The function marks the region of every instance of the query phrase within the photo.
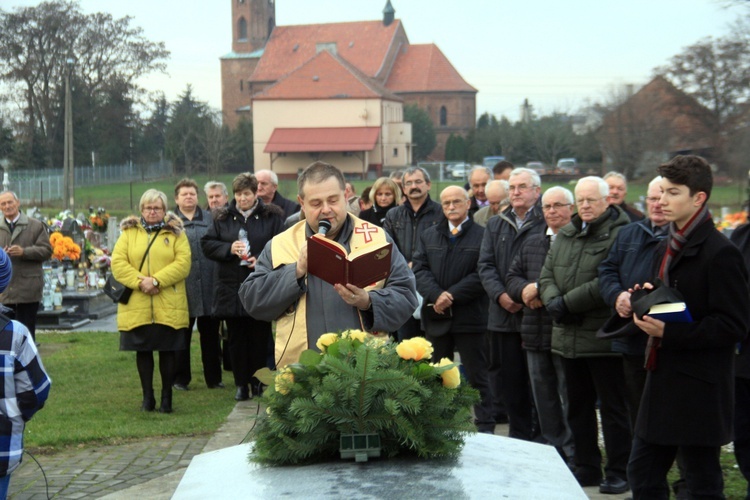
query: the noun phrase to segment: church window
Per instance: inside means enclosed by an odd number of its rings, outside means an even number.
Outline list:
[[[440,126],[446,126],[447,124],[447,110],[445,106],[441,106],[440,111],[439,122]]]
[[[247,30],[247,22],[245,18],[241,17],[238,22],[238,39],[241,40],[247,40],[248,35]]]
[[[393,148],[393,155],[394,157],[398,157],[398,148]]]

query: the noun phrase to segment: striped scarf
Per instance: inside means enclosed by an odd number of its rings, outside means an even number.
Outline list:
[[[662,260],[659,270],[659,277],[665,286],[669,286],[669,270],[675,260],[695,230],[704,222],[712,218],[705,203],[702,208],[696,212],[682,229],[677,230],[675,223],[670,223],[669,228],[669,235],[667,243],[667,249]],[[660,347],[661,339],[657,337],[649,336],[646,349],[646,354],[645,369],[651,371],[656,368],[657,349]]]

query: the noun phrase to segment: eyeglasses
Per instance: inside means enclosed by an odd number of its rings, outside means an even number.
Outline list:
[[[164,209],[161,207],[151,207],[145,206],[147,207],[143,207],[142,211],[145,213],[151,213],[149,212],[157,213],[162,212]]]
[[[552,204],[548,204],[542,205],[542,210],[545,211],[551,211],[549,210],[554,209],[557,211],[562,209],[562,208],[570,206],[572,204],[566,203],[556,203]]]
[[[581,206],[587,203],[588,205],[592,205],[602,200],[605,197],[601,197],[599,198],[590,198],[576,199],[576,204],[580,206]]]
[[[646,197],[645,200],[648,203],[656,203],[660,202],[660,197]]]
[[[442,202],[442,206],[447,208],[453,205],[454,206],[460,206],[463,204],[467,203],[468,200],[463,200],[457,199],[459,200],[447,200]]]
[[[409,181],[404,183],[404,186],[407,187],[416,186],[420,186],[423,184],[425,184],[425,181],[421,179],[417,179],[419,180]]]

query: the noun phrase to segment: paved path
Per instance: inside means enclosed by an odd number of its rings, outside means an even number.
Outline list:
[[[44,475],[35,461],[26,454],[22,464],[12,475],[9,498],[16,500],[56,498],[62,499],[103,498],[111,500],[129,500],[135,498],[153,500],[170,499],[192,458],[198,454],[240,444],[246,436],[253,424],[251,417],[257,414],[257,405],[253,400],[237,403],[225,422],[213,436],[154,438],[118,445],[70,449],[53,454],[36,457],[44,471]],[[115,317],[111,316],[85,325],[81,330],[90,331],[116,331]],[[590,499],[622,500],[630,495],[600,495],[597,487],[583,489]],[[508,436],[508,425],[498,425],[495,434]]]

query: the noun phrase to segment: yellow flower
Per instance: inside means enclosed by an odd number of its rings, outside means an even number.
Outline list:
[[[347,330],[341,333],[342,338],[350,337],[350,338],[358,340],[364,343],[367,336],[367,333],[361,330]]]
[[[294,384],[294,374],[288,366],[278,374],[275,378],[275,390],[279,393],[283,395],[289,394],[291,386]]]
[[[337,341],[338,341],[339,337],[336,333],[326,333],[321,336],[316,343],[316,347],[322,352],[325,352],[326,348]]]
[[[457,365],[441,373],[442,381],[443,384],[446,388],[453,389],[457,388],[460,384],[460,373]],[[434,364],[434,366],[440,367],[452,364],[454,362],[447,358],[442,358],[439,363]]]
[[[433,352],[432,343],[421,337],[415,337],[403,341],[397,345],[396,350],[398,354],[402,359],[419,361],[421,360],[430,358]]]

